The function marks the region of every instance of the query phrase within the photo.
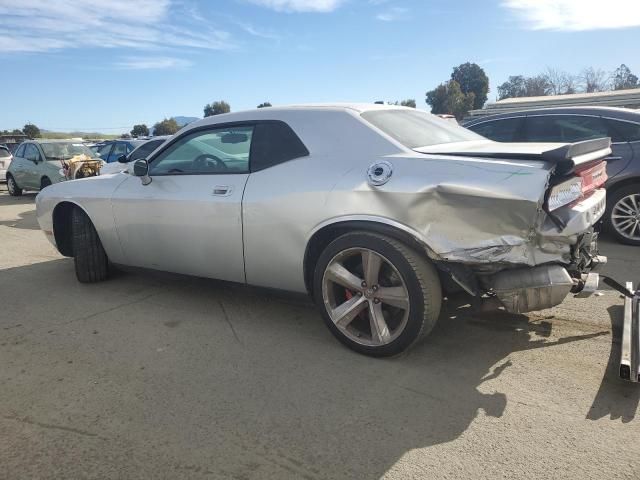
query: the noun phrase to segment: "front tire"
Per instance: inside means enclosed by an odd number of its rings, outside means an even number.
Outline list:
[[[442,298],[441,286],[437,272],[425,255],[392,238],[374,232],[350,232],[339,237],[326,247],[317,262],[314,274],[314,295],[316,303],[321,309],[326,324],[337,339],[350,348],[360,353],[377,357],[394,356],[406,350],[423,335],[427,334],[433,329],[439,316]]]
[[[74,208],[72,215],[72,245],[76,276],[81,283],[93,283],[102,281],[106,279],[108,275],[108,259],[94,226],[85,212],[78,208]]]
[[[21,196],[23,192],[24,191],[20,188],[19,188],[12,175],[8,174],[6,178],[7,182],[7,187],[8,191],[11,196]]]
[[[605,220],[607,229],[619,242],[631,245],[640,246],[640,184],[634,184],[616,190],[607,201],[609,206],[608,206]]]
[[[43,177],[41,180],[40,190],[42,191],[43,189],[52,184],[51,180],[47,177]]]

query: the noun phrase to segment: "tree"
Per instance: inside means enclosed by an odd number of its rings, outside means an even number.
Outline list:
[[[431,112],[435,114],[452,114],[459,120],[463,118],[468,111],[472,109],[474,105],[475,95],[473,92],[463,93],[458,82],[453,79],[448,82],[441,84],[433,90],[426,93],[426,103],[432,106]]]
[[[257,106],[257,108],[261,108],[272,107],[272,104],[269,102],[263,102]]]
[[[555,95],[571,94],[576,93],[577,89],[575,76],[569,73],[548,67],[546,72],[543,74],[547,82],[550,94]]]
[[[534,96],[543,96],[550,95],[551,89],[549,83],[544,75],[536,75],[538,76],[530,77],[525,79],[525,96],[529,97]]]
[[[226,101],[220,100],[222,101],[215,101],[210,104],[205,105],[204,110],[204,117],[206,117],[220,114],[229,113],[230,111],[230,106]]]
[[[13,135],[22,135],[25,133],[21,130],[19,129],[15,129],[10,133]],[[4,131],[8,134],[10,132],[6,131]]]
[[[453,68],[451,79],[458,83],[463,94],[474,93],[474,98],[473,109],[481,109],[487,101],[489,89],[489,80],[484,70],[477,64],[468,62]]]
[[[180,128],[174,118],[168,119],[166,118],[163,121],[156,123],[153,128],[154,130],[153,136],[167,135],[172,135],[176,133]]]
[[[31,139],[40,137],[41,135],[40,129],[35,125],[31,123],[27,123],[23,128],[23,130],[22,130],[27,137]]]
[[[130,139],[132,138],[130,134],[128,133],[124,133],[120,135],[120,138],[123,139]]]
[[[414,108],[418,108],[417,107],[415,99],[405,99],[400,102],[401,107],[402,106]]]
[[[614,90],[619,90],[635,88],[640,88],[640,83],[638,77],[632,73],[628,67],[624,64],[622,64],[613,72],[613,86]]]
[[[507,81],[498,86],[498,100],[501,100],[507,98],[523,97],[526,93],[525,77],[520,75],[514,76],[509,76]]]
[[[592,67],[588,67],[583,70],[580,75],[580,79],[582,82],[582,88],[587,93],[600,92],[608,90],[608,81],[606,72],[600,69],[596,69]]]
[[[148,136],[149,136],[149,130],[146,124],[138,124],[133,126],[133,128],[130,132],[133,137]]]

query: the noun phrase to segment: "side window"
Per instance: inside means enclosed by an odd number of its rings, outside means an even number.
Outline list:
[[[152,161],[150,168],[150,175],[210,174],[225,174],[248,173],[250,153],[254,126],[238,126],[235,127],[214,128],[189,134],[179,139]]]
[[[608,127],[600,117],[561,115],[549,115],[547,116],[533,116],[527,117],[526,122],[527,141],[532,142],[575,142],[598,138],[609,137]]]
[[[99,148],[98,152],[101,158],[106,160],[106,159],[109,155],[110,152],[113,145],[114,144],[107,144],[100,148]]]
[[[633,142],[640,141],[640,124],[622,121],[613,120],[609,119],[605,119],[610,128],[609,129],[612,142]]]
[[[135,150],[132,154],[130,159],[131,161],[136,160],[141,158],[145,158],[159,146],[164,140],[153,140],[155,141],[150,141],[142,145]]]
[[[500,142],[512,142],[521,140],[520,134],[523,122],[523,117],[503,119],[485,122],[477,125],[473,125],[468,128],[478,134],[495,141]]]
[[[40,155],[37,148],[32,144],[27,144],[25,149],[25,153],[24,158],[31,161],[39,161],[40,159]]]
[[[114,155],[116,159],[122,155],[126,155],[127,153],[127,144],[123,142],[119,142],[114,144],[113,148],[112,155]]]
[[[251,148],[251,171],[256,172],[293,159],[309,155],[309,152],[302,142],[289,126],[282,122],[268,122],[255,125],[253,137],[253,142]]]
[[[24,158],[24,154],[26,145],[25,144],[21,144],[16,151],[15,156]]]

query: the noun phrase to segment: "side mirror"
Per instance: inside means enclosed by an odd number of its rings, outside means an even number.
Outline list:
[[[126,155],[122,155],[118,157],[117,160],[120,163],[124,163],[122,164],[128,163],[127,157]]]
[[[149,175],[149,167],[148,163],[146,159],[142,158],[129,163],[128,169],[127,169],[129,173],[135,176],[140,177],[143,185],[147,185],[151,183],[152,179]]]

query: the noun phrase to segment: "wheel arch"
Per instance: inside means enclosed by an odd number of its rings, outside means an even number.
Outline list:
[[[305,249],[303,271],[306,291],[313,296],[313,277],[316,264],[322,252],[333,240],[350,231],[368,231],[386,235],[404,243],[418,251],[424,251],[426,256],[432,259],[436,257],[428,245],[415,230],[405,225],[383,217],[359,217],[355,216],[330,220],[316,227],[310,236]]]
[[[69,201],[62,201],[55,206],[52,214],[53,232],[56,245],[60,253],[64,256],[69,257],[73,257],[72,238],[72,213],[75,208],[79,208],[86,214],[89,219],[91,218],[86,210],[82,206],[77,203]]]
[[[632,185],[636,185],[640,187],[640,177],[636,176],[632,177],[626,178],[615,183],[607,188],[607,199],[611,198],[619,189],[625,188]]]

